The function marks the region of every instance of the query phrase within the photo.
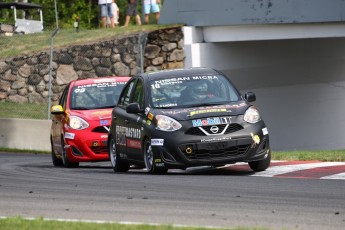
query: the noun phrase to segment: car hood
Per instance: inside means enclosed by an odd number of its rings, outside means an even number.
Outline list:
[[[106,109],[88,110],[73,110],[70,115],[78,116],[86,120],[92,121],[93,120],[109,119],[111,118],[112,108],[108,108]]]
[[[206,106],[187,108],[164,109],[155,109],[153,113],[156,115],[160,114],[165,115],[180,121],[193,119],[205,117],[222,116],[232,116],[243,115],[247,109],[250,105],[243,101],[240,102],[227,104],[214,106]]]

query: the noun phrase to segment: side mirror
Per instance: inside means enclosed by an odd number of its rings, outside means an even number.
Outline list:
[[[246,94],[245,92],[244,98],[249,102],[255,102],[256,101],[256,97],[254,93],[252,92],[247,92]]]
[[[137,103],[133,103],[129,104],[126,108],[126,112],[129,113],[134,113],[132,114],[138,113],[142,113],[143,111],[144,110],[140,109],[140,105]]]
[[[51,114],[58,115],[64,114],[65,113],[61,105],[55,105],[51,107]]]

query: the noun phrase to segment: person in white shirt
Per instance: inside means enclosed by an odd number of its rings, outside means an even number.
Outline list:
[[[155,14],[156,21],[158,22],[160,15],[160,8],[159,3],[160,5],[160,0],[144,0],[144,4],[145,18],[145,23],[148,24],[149,22],[149,16],[151,12]]]
[[[119,20],[119,9],[116,3],[116,0],[113,0],[112,7],[112,11],[114,19],[114,22],[115,26],[119,24],[118,18]]]
[[[116,0],[112,0],[111,8],[114,22],[114,29],[116,26],[117,25],[119,24],[118,18],[119,20],[119,9],[116,3]],[[111,21],[109,17],[108,16],[107,23],[109,25],[111,25]]]
[[[113,29],[115,27],[114,23],[114,19],[113,14],[111,9],[112,1],[113,0],[98,0],[98,4],[100,5],[101,11],[102,23],[102,27],[106,27],[107,21],[108,16],[110,19],[110,25]]]

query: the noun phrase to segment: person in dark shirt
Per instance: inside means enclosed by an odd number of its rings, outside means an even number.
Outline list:
[[[126,12],[126,16],[125,23],[124,27],[127,27],[129,23],[131,16],[135,17],[135,18],[137,25],[141,25],[141,21],[140,17],[138,13],[137,6],[137,0],[128,0],[128,4]]]

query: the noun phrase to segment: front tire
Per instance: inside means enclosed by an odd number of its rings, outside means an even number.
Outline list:
[[[108,150],[109,157],[111,164],[112,167],[114,172],[125,172],[129,170],[130,166],[127,164],[122,162],[119,155],[117,150],[116,148],[115,141],[111,135],[109,143],[109,152]]]
[[[64,140],[62,137],[61,141],[62,153],[62,160],[63,164],[66,168],[70,168],[77,167],[79,166],[79,162],[71,162],[68,158],[68,157],[65,147]]]
[[[269,167],[271,160],[271,151],[272,150],[268,149],[268,155],[265,159],[258,161],[248,162],[249,165],[252,170],[256,172],[264,171]]]
[[[63,166],[63,162],[62,159],[57,157],[55,153],[54,147],[53,146],[53,142],[51,138],[51,150],[52,162],[55,167],[59,167]]]
[[[153,174],[163,174],[167,173],[167,169],[165,168],[157,168],[155,164],[154,163],[154,158],[150,139],[146,139],[144,143],[144,148],[143,152],[145,165],[148,173]]]

